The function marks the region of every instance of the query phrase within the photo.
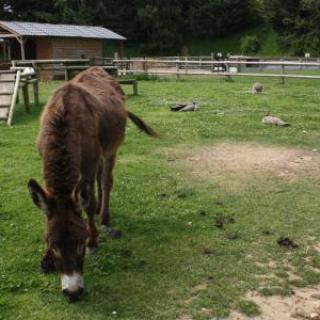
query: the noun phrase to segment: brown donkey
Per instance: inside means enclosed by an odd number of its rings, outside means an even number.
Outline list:
[[[58,89],[46,106],[41,118],[41,127],[38,139],[38,148],[43,161],[43,170],[46,187],[44,190],[33,178],[29,181],[28,186],[33,202],[45,212],[47,219],[46,248],[41,263],[42,272],[52,272],[56,266],[61,271],[62,290],[71,300],[75,300],[83,289],[83,264],[86,248],[95,248],[98,244],[98,232],[95,225],[95,213],[100,212],[102,227],[114,237],[120,236],[120,232],[112,229],[110,223],[109,202],[113,179],[112,171],[115,164],[117,150],[124,140],[126,123],[128,117],[143,131],[151,136],[156,136],[155,132],[138,117],[124,108],[125,97],[120,85],[101,67],[92,67]],[[80,214],[82,208],[86,211],[88,222],[88,227]],[[95,184],[96,180],[98,188],[98,203],[95,197]]]

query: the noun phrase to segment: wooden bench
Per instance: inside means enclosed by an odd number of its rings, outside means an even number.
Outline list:
[[[136,96],[138,95],[138,83],[136,79],[119,79],[117,80],[119,84],[128,85],[133,85],[133,95]]]

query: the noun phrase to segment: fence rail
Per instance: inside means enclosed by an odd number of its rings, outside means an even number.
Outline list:
[[[256,60],[258,61],[230,60],[216,60],[206,61],[184,60],[173,60],[151,59],[115,59],[112,61],[116,64],[125,63],[132,63],[136,62],[149,64],[152,63],[161,63],[187,65],[185,64],[196,65],[210,65],[215,64],[238,65],[268,65],[301,66],[320,66],[320,61],[315,62],[315,61],[310,62],[290,61],[264,61]]]
[[[114,59],[101,57],[93,59],[63,59],[41,60],[15,60],[11,62],[13,68],[33,66],[37,72],[45,72],[52,69],[56,74],[64,75],[66,80],[70,78],[70,74],[76,71],[80,71],[92,65],[101,65],[110,70],[116,72],[118,70],[120,74],[128,74],[139,73],[155,75],[175,75],[177,79],[185,75],[199,75],[226,77],[234,77],[238,76],[249,77],[265,77],[280,78],[283,82],[286,78],[307,79],[320,79],[320,58],[315,58],[311,59],[299,58],[295,60],[285,60],[281,59],[275,60],[267,60],[257,57],[231,57],[227,60],[216,60],[211,56],[207,56],[208,59],[195,59],[198,57],[187,57],[183,59],[178,57]],[[313,70],[312,74],[300,74],[303,72],[294,72],[294,70]]]
[[[142,59],[114,59],[113,64],[117,66],[120,74],[136,73],[140,73],[156,75],[176,75],[177,79],[184,75],[189,75],[224,76],[229,78],[234,76],[255,77],[279,77],[283,82],[286,78],[307,79],[320,79],[320,60],[302,62],[300,61],[284,61],[280,60],[264,61],[258,60],[254,61],[240,60],[215,60],[205,61],[201,60],[157,59]],[[286,73],[287,69],[306,70],[319,70],[318,74],[313,75]],[[262,72],[269,68],[279,70],[279,73]]]

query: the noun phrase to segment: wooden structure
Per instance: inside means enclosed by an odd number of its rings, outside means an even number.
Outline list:
[[[6,121],[8,125],[11,125],[13,114],[14,108],[17,100],[20,82],[21,71],[20,70],[16,71],[0,72],[0,121]]]
[[[123,42],[126,38],[108,29],[101,27],[68,25],[7,21],[0,21],[0,38],[7,40],[6,49],[10,51],[11,59],[16,60],[41,60],[64,59],[90,59],[103,56],[103,47],[106,41],[117,41],[120,53],[122,52]],[[51,80],[55,73],[51,70],[41,74],[41,80]]]
[[[53,74],[56,78],[63,79],[67,81],[71,79],[77,72],[82,71],[90,67],[90,66],[97,65],[101,66],[111,74],[116,77],[117,75],[117,67],[111,64],[111,62],[106,59],[100,59],[96,61],[98,59],[54,59],[52,60],[11,60],[12,68],[32,67],[35,71],[37,73],[37,77],[42,80],[50,80],[53,72]]]
[[[218,76],[230,78],[235,76],[254,77],[260,77],[279,78],[284,82],[286,78],[307,79],[320,79],[320,74],[310,75],[301,74],[301,72],[295,74],[291,71],[290,73],[286,73],[288,69],[292,69],[294,67],[300,70],[309,68],[320,69],[320,63],[318,60],[314,62],[288,61],[260,61],[224,60],[199,61],[195,60],[177,59],[173,60],[169,59],[154,59],[141,58],[137,59],[117,59],[113,60],[114,65],[118,67],[118,72],[121,74],[129,74],[140,73],[154,75],[175,75],[178,80],[183,75],[195,75]],[[274,66],[281,72],[277,73],[263,72],[261,68],[267,66]],[[248,70],[249,66],[256,72],[243,72],[244,67]],[[260,70],[254,70],[258,68]]]
[[[119,84],[128,85],[132,85],[133,87],[133,95],[136,96],[138,95],[138,83],[136,79],[119,79],[118,82]]]
[[[34,103],[37,104],[39,103],[38,79],[34,78],[30,76],[24,76],[23,71],[19,69],[14,70],[0,71],[0,122],[5,121],[8,125],[12,124],[13,115],[15,106],[19,98],[19,89],[22,88],[24,103],[26,112],[30,113],[29,88],[30,83],[33,87]]]
[[[11,48],[9,44],[9,41],[1,38],[0,37],[0,41],[1,55],[2,60],[6,61],[11,60]]]

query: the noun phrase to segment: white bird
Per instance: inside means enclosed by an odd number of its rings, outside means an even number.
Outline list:
[[[277,117],[270,115],[270,113],[267,113],[262,119],[262,123],[269,125],[272,125],[276,126],[285,127],[290,126],[290,124],[285,122],[281,119]]]
[[[252,91],[253,94],[258,94],[262,93],[263,89],[264,89],[263,85],[259,82],[257,82],[253,84]]]

